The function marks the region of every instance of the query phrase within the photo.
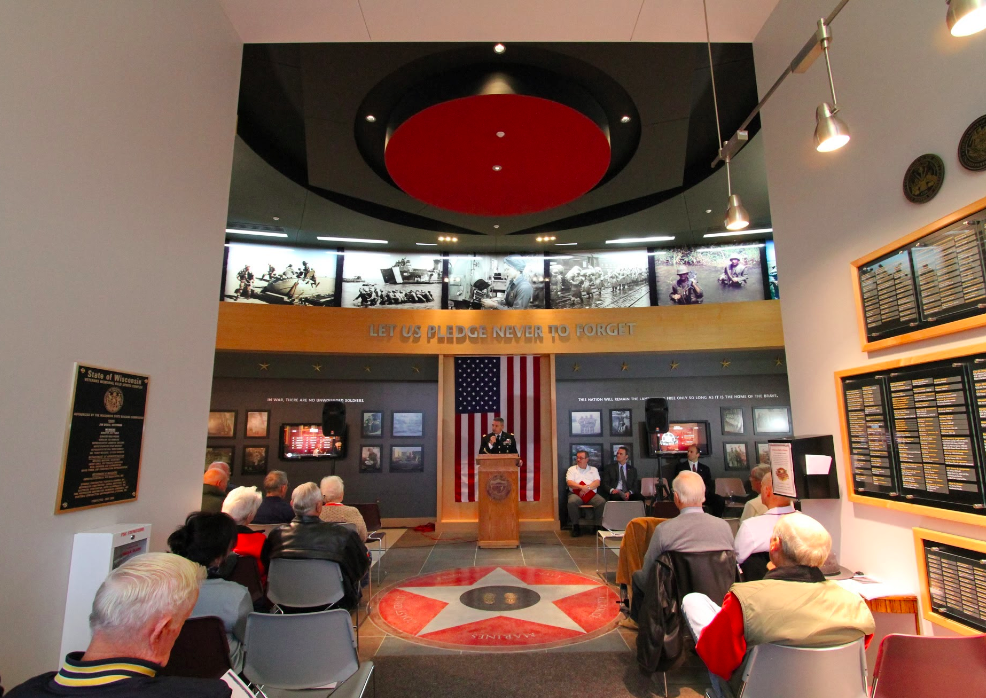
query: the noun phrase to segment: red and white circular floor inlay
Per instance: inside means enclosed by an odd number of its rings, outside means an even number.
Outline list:
[[[406,580],[382,595],[377,604],[377,618],[396,635],[412,642],[449,648],[482,650],[501,649],[539,649],[585,641],[608,631],[619,616],[618,597],[610,588],[597,579],[576,573],[533,567],[473,567],[450,570]]]

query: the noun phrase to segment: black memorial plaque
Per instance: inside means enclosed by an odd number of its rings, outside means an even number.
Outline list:
[[[912,273],[911,259],[908,250],[903,250],[859,269],[861,292],[868,338],[875,339],[892,335],[900,331],[909,331],[918,325],[919,318],[918,305]]]
[[[148,377],[113,370],[79,365],[76,370],[71,422],[56,509],[56,513],[135,500],[137,495],[144,417],[148,384]]]
[[[888,495],[897,492],[891,458],[891,441],[888,412],[883,391],[883,383],[878,379],[846,380],[844,386],[854,491],[860,494]]]
[[[986,632],[986,554],[966,549],[925,540],[924,549],[927,573],[927,581],[932,608],[935,612],[981,632]]]

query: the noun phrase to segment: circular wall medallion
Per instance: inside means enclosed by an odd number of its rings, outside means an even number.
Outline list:
[[[108,412],[115,414],[122,408],[124,400],[124,396],[121,390],[115,387],[111,387],[105,393],[103,402]]]
[[[977,171],[986,170],[986,114],[971,123],[961,137],[958,148],[958,156],[961,164],[968,170]]]
[[[906,198],[913,203],[926,203],[935,197],[943,185],[945,170],[942,158],[934,154],[924,154],[916,158],[908,167],[903,178],[903,191]]]
[[[511,482],[503,475],[499,474],[495,474],[488,479],[486,490],[487,494],[492,501],[504,501],[511,492]]]

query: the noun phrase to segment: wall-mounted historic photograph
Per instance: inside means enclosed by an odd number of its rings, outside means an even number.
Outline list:
[[[259,411],[247,411],[246,416],[246,438],[265,438],[269,436],[269,411],[265,410]]]
[[[755,434],[765,434],[769,433],[778,434],[787,434],[791,432],[790,415],[790,411],[788,407],[754,407],[753,412]]]
[[[761,265],[761,252],[764,243],[754,243],[746,245],[668,248],[656,250],[653,255],[656,270],[658,305],[686,305],[764,300],[764,292]]]
[[[361,449],[359,465],[359,473],[380,473],[382,470],[382,464],[381,447],[378,445],[367,446],[363,445]]]
[[[544,255],[468,256],[449,256],[449,307],[453,309],[521,309],[545,307],[544,281]]]
[[[628,409],[619,409],[615,410],[610,410],[610,436],[630,436],[632,433],[632,410]]]
[[[393,412],[392,437],[419,437],[423,435],[423,412]]]
[[[341,308],[380,308],[393,307],[438,309],[441,303],[443,276],[443,261],[439,253],[429,255],[373,252],[346,251],[344,258]]]
[[[749,470],[749,464],[746,443],[733,443],[727,442],[723,444],[725,468],[728,471],[745,471]]]
[[[210,437],[221,438],[233,438],[235,434],[236,414],[234,409],[229,411],[210,411],[208,421],[207,435]]]
[[[383,421],[382,417],[383,413],[379,411],[363,411],[361,416],[362,420],[361,427],[361,436],[370,438],[377,437],[382,437],[383,433]]]
[[[570,453],[569,466],[576,464],[576,456],[579,451],[584,450],[587,452],[589,464],[599,469],[603,466],[603,449],[602,444],[594,443],[574,443],[570,445]]]
[[[337,258],[336,251],[307,249],[268,245],[229,243],[223,300],[228,301],[275,304],[329,306],[335,305],[335,285]]]
[[[550,294],[552,308],[607,308],[646,307],[650,305],[648,278],[648,258],[646,250],[620,252],[602,252],[586,254],[553,254],[546,257],[549,264]]]
[[[400,472],[407,473],[424,471],[423,454],[423,447],[417,445],[413,446],[391,446],[390,473]]]
[[[242,475],[266,475],[268,467],[268,446],[248,446],[244,448],[244,454],[242,468]]]
[[[602,436],[602,415],[601,411],[570,411],[570,436]]]

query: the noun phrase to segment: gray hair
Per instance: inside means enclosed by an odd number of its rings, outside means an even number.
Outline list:
[[[683,506],[701,506],[705,499],[706,494],[704,481],[700,475],[689,470],[686,470],[679,473],[672,482],[672,488]]]
[[[198,598],[199,585],[206,576],[206,568],[178,555],[169,553],[144,553],[133,558],[110,573],[97,590],[89,620],[90,629],[94,632],[115,633],[123,631],[131,635],[142,629],[150,622],[166,614],[181,616],[190,613]]]
[[[758,464],[750,470],[750,480],[762,484],[764,477],[771,473],[771,466],[768,464]]]
[[[343,481],[339,476],[331,475],[323,478],[320,483],[320,489],[325,501],[334,503],[341,502],[344,496],[344,485]]]
[[[296,515],[303,515],[308,514],[315,510],[323,501],[321,492],[318,486],[313,482],[308,482],[298,486],[293,490],[291,498],[291,505]]]
[[[505,422],[503,417],[501,417],[497,416],[492,419],[492,422],[499,422],[502,426]]]
[[[800,512],[795,512],[780,517],[773,529],[773,536],[779,539],[784,557],[796,564],[819,568],[826,560],[831,549],[832,540],[830,535],[818,521]]]
[[[256,514],[263,497],[255,486],[242,486],[234,489],[227,494],[222,506],[222,512],[228,514],[237,524],[246,525]]]
[[[265,477],[263,484],[265,494],[270,494],[276,492],[288,484],[288,479],[286,474],[284,471],[276,470],[272,470]]]
[[[215,469],[223,471],[226,474],[227,478],[231,478],[231,470],[229,464],[223,461],[214,461],[210,464],[208,469]]]

